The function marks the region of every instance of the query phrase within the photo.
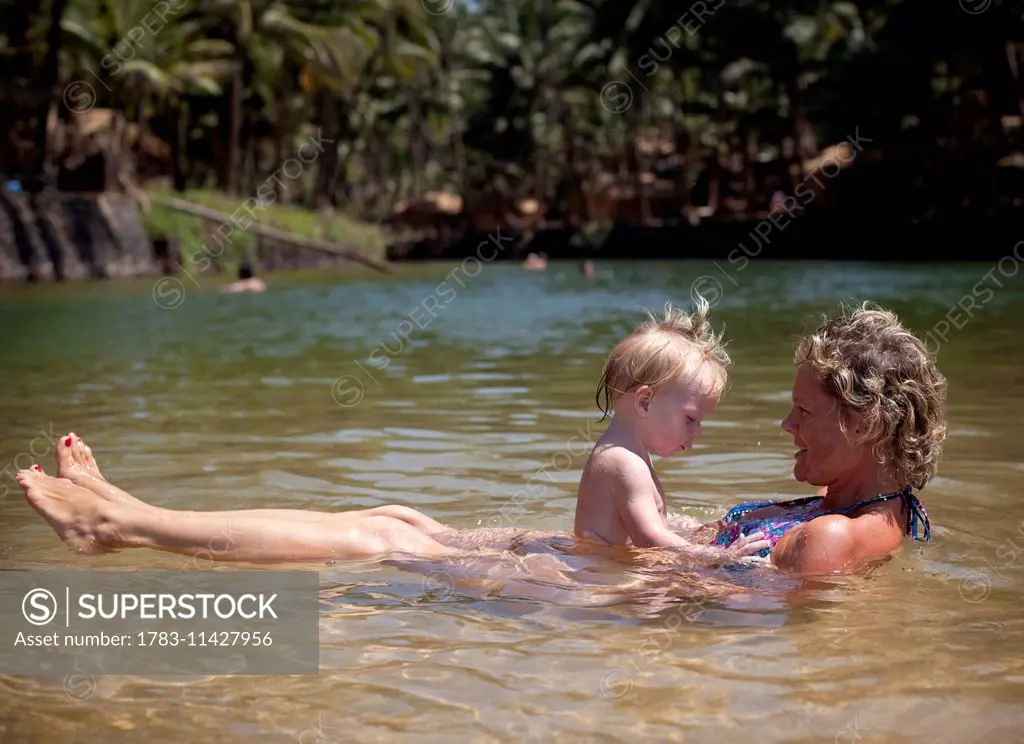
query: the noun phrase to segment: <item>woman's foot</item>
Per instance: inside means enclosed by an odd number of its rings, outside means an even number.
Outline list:
[[[69,480],[50,477],[38,470],[20,470],[16,476],[16,481],[23,490],[29,503],[50,525],[62,540],[72,551],[82,554],[100,554],[114,550],[122,546],[123,542],[111,518],[112,508],[116,508],[116,504],[89,490],[75,484]]]
[[[80,437],[70,431],[67,436],[59,440],[56,450],[57,471],[58,477],[69,480],[76,485],[89,490],[106,499],[136,506],[148,506],[135,497],[106,480],[100,471],[91,450]]]

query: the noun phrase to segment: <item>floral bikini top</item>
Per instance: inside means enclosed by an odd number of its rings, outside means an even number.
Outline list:
[[[924,527],[924,541],[931,541],[930,523],[924,506],[912,492],[910,487],[906,486],[898,492],[882,494],[846,507],[824,512],[815,512],[813,507],[824,498],[819,496],[810,497],[781,502],[763,501],[744,502],[731,508],[721,521],[722,526],[712,544],[727,548],[740,537],[761,531],[770,542],[770,547],[758,552],[759,556],[766,557],[786,532],[803,523],[821,516],[844,513],[895,498],[902,498],[908,513],[905,533],[917,540],[919,522]],[[741,519],[750,512],[769,506],[787,507],[786,513],[739,523]]]

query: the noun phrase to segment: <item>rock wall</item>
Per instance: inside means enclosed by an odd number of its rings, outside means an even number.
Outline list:
[[[151,240],[144,226],[139,206],[130,196],[120,193],[77,193],[55,192],[32,196],[26,193],[7,191],[0,186],[0,282],[79,280],[177,274],[183,253],[197,254],[197,246],[181,244],[174,235],[162,240]],[[347,259],[257,237],[254,256],[257,273],[278,270],[330,268],[351,265]],[[205,273],[220,272],[219,260],[203,262],[209,267]]]
[[[161,268],[142,222],[138,207],[131,197],[116,193],[89,193],[75,194],[56,192],[36,195],[0,190],[0,281],[59,280],[79,280],[93,278],[141,276],[161,274]]]

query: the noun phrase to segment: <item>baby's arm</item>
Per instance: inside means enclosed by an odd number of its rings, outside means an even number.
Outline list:
[[[696,518],[684,515],[670,514],[667,517],[669,526],[675,533],[683,533],[681,532],[691,533],[703,526],[702,522]]]
[[[770,545],[757,534],[742,539],[728,549],[694,544],[671,531],[657,507],[654,496],[655,486],[647,465],[634,456],[625,453],[621,455],[609,453],[609,457],[603,469],[617,513],[634,545],[638,547],[667,547],[675,549],[688,558],[717,562],[738,558],[756,553]]]

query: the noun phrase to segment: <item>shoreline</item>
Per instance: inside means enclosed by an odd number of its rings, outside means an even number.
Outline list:
[[[688,223],[651,227],[620,223],[609,230],[599,244],[586,245],[579,238],[579,231],[557,228],[536,231],[527,242],[523,233],[501,226],[502,234],[512,236],[512,246],[493,260],[523,260],[528,253],[546,253],[549,260],[722,260],[741,269],[751,260],[808,260],[853,261],[953,261],[996,260],[1011,254],[1018,243],[1024,242],[1024,211],[993,216],[964,211],[923,222],[865,218],[838,210],[789,220],[756,219],[704,222],[694,227]],[[476,230],[446,244],[430,239],[387,246],[388,261],[411,262],[435,260],[459,260],[475,255],[477,247],[489,233]]]
[[[865,213],[853,207],[839,207],[791,217],[781,211],[765,217],[706,219],[696,226],[684,221],[654,226],[621,223],[592,232],[589,241],[584,230],[555,226],[529,232],[495,224],[491,233],[480,229],[455,234],[447,242],[437,238],[387,242],[385,226],[358,222],[347,216],[279,205],[265,222],[297,236],[334,241],[385,265],[461,260],[476,255],[478,246],[498,229],[507,247],[488,260],[522,262],[529,253],[545,253],[549,261],[712,260],[741,271],[752,260],[825,260],[843,262],[995,261],[1024,251],[1024,210],[990,214],[964,209],[933,214],[926,222]],[[181,276],[196,270],[194,255],[205,233],[218,227],[207,219],[173,213],[154,200],[146,214],[129,195],[52,193],[37,204],[24,194],[0,191],[0,283],[10,284],[85,281],[99,279]],[[358,261],[283,244],[244,231],[212,260],[203,259],[208,270],[195,273],[215,283],[231,280],[241,260],[253,261],[258,275],[297,271],[327,272],[356,268]],[[187,194],[198,203],[218,206],[231,201],[222,194],[194,192]]]

